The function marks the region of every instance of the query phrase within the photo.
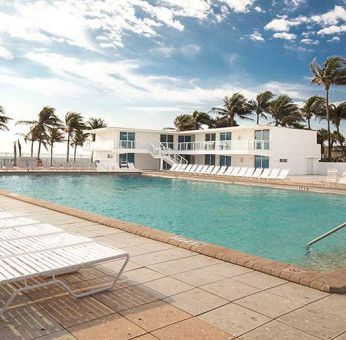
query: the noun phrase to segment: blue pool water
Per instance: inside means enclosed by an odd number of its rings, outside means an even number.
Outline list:
[[[311,255],[306,254],[305,244],[315,237],[346,220],[346,196],[342,195],[322,194],[249,186],[234,185],[140,176],[83,175],[50,175],[0,176],[0,188],[13,192],[104,215],[149,226],[174,233],[246,252],[263,257],[320,269],[329,269],[346,265],[346,229],[314,245]]]

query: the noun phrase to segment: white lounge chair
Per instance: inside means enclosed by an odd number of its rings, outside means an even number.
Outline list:
[[[244,175],[244,177],[252,177],[253,174],[255,170],[255,168],[248,168]]]
[[[271,173],[269,174],[267,178],[270,179],[277,179],[280,172],[280,169],[272,169]]]
[[[191,164],[187,165],[187,167],[182,171],[185,172],[189,172],[190,170],[193,166],[193,164]]]
[[[208,171],[209,165],[204,165],[200,172],[202,174],[206,173],[207,169]]]
[[[221,166],[219,172],[218,171],[217,175],[224,175],[225,171],[227,170],[227,166]]]
[[[288,175],[290,170],[288,169],[282,169],[280,173],[277,178],[277,179],[282,180],[286,179]]]
[[[204,166],[205,165],[200,164],[200,166],[199,164],[194,172],[195,173],[200,173],[202,169]]]
[[[175,169],[180,165],[178,163],[174,163],[169,170],[171,171],[175,171]]]
[[[189,164],[182,164],[178,171],[179,172],[184,172],[184,171],[188,165]]]
[[[242,167],[238,173],[232,176],[240,177],[244,177],[246,172],[247,172],[248,168],[246,167]]]
[[[259,178],[263,179],[267,179],[270,173],[271,169],[267,168],[265,168],[262,173],[259,177]]]
[[[192,173],[195,172],[196,168],[197,170],[198,165],[197,164],[193,164],[193,165],[188,172]]]
[[[236,176],[239,172],[241,169],[240,167],[234,167],[233,170],[229,175],[232,176]]]
[[[229,176],[232,172],[233,172],[234,168],[235,167],[232,166],[228,167],[226,171],[225,171],[223,175]]]
[[[262,173],[263,169],[261,168],[256,168],[252,176],[250,177],[253,178],[259,178]]]
[[[211,174],[217,174],[219,172],[220,168],[220,166],[215,166],[213,170],[212,169]]]
[[[52,285],[60,285],[75,297],[78,298],[87,296],[113,288],[129,260],[129,255],[127,252],[109,247],[96,242],[91,239],[74,235],[54,226],[48,225],[40,225],[30,226],[10,227],[6,227],[0,230],[0,285],[22,282],[22,285],[13,285],[17,288],[10,296],[0,310],[1,316],[18,294],[34,289],[46,287]],[[74,271],[96,264],[117,259],[124,259],[122,267],[110,283],[102,287],[77,294],[63,281],[58,279],[57,275]],[[43,277],[47,279],[43,282],[33,284],[27,279],[38,278]]]
[[[214,165],[210,165],[210,167],[209,165],[206,171],[205,174],[211,174],[214,168]]]
[[[327,182],[332,183],[336,183],[337,181],[337,176],[338,170],[336,169],[327,169]]]

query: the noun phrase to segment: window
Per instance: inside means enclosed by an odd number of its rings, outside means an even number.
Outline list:
[[[120,147],[123,148],[134,149],[135,147],[135,133],[131,132],[120,132]]]
[[[161,143],[167,148],[173,149],[174,146],[173,141],[173,135],[169,135],[161,134],[160,137],[160,143]]]
[[[205,157],[205,165],[215,165],[215,155],[206,154]]]
[[[225,156],[221,155],[220,158],[220,166],[230,166],[231,164],[231,156]]]
[[[255,158],[255,168],[269,168],[269,157],[265,156],[260,156],[256,155]]]
[[[269,150],[270,141],[269,143],[270,136],[270,132],[269,129],[265,129],[267,130],[255,130],[255,149],[260,150]]]
[[[205,135],[205,141],[216,141],[216,134],[214,133],[209,134],[211,133]]]
[[[179,142],[178,149],[181,150],[191,150],[192,148],[192,136],[190,135],[179,135],[178,138],[178,144]]]
[[[220,141],[228,141],[232,139],[232,133],[230,132],[226,132],[224,133],[220,133]]]
[[[119,164],[123,163],[121,162],[133,163],[134,165],[135,160],[134,153],[127,153],[123,154],[120,154],[119,157]]]

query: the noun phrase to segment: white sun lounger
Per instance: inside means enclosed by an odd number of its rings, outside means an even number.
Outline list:
[[[168,170],[173,171],[177,170],[175,169],[180,165],[178,163],[174,163],[170,169]]]
[[[227,170],[227,166],[221,166],[219,172],[218,171],[217,175],[224,175],[225,171]]]
[[[232,166],[228,167],[226,171],[225,171],[223,175],[229,176],[232,172],[233,172],[234,168],[235,167]]]
[[[270,179],[277,179],[280,172],[280,169],[272,169],[271,173],[270,174],[267,178]]]
[[[259,177],[259,178],[266,179],[267,179],[270,173],[271,169],[267,168],[265,168],[262,173]]]
[[[200,173],[204,166],[205,165],[201,164],[200,165],[199,164],[194,172],[195,173]]]
[[[187,167],[182,171],[185,172],[189,172],[190,170],[193,166],[193,164],[188,164]]]
[[[209,165],[206,171],[205,174],[211,174],[214,168],[214,165],[210,165],[210,167]]]
[[[193,173],[194,173],[198,166],[198,164],[194,164],[190,169],[188,172]]]
[[[219,172],[220,168],[220,166],[215,166],[213,170],[212,169],[211,174],[217,174]]]
[[[208,171],[209,165],[204,165],[200,172],[202,174],[206,173],[207,169]]]
[[[288,169],[282,169],[280,173],[277,178],[278,179],[282,180],[286,179],[288,175],[290,170]]]
[[[236,176],[239,172],[241,169],[240,167],[234,167],[233,171],[230,173],[230,176]]]
[[[248,168],[246,167],[242,167],[238,173],[233,175],[234,176],[240,177],[244,177],[246,172],[247,172]]]
[[[183,165],[179,168],[180,169],[176,171],[180,172],[184,172],[184,171],[188,165],[189,164],[182,164]]]
[[[252,176],[250,177],[255,178],[259,178],[262,173],[263,169],[261,168],[256,168]]]
[[[11,218],[6,218],[0,219],[0,230],[3,228],[16,227],[14,226],[28,225],[38,223],[38,221],[34,219],[27,217],[9,217]]]
[[[253,174],[255,170],[255,168],[248,168],[244,175],[244,177],[252,177]]]
[[[76,298],[87,296],[113,288],[129,260],[129,255],[127,252],[109,247],[96,242],[91,239],[70,234],[57,227],[45,224],[33,225],[14,227],[9,227],[0,229],[0,285],[18,282],[23,282],[23,285],[15,290],[0,310],[0,316],[6,310],[18,294],[30,290],[58,284],[63,287]],[[73,291],[65,282],[56,278],[57,275],[78,270],[88,266],[117,259],[124,259],[123,265],[110,284],[78,294]],[[44,277],[48,279],[41,283],[29,283],[27,280],[33,278]]]

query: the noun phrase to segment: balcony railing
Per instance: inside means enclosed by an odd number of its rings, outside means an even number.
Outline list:
[[[255,140],[254,143],[254,149],[257,150],[270,150],[270,141],[268,140]]]
[[[188,142],[178,143],[176,148],[173,150],[180,151],[201,151],[208,150],[206,151],[235,150],[248,150],[253,148],[249,146],[253,144],[248,142],[248,140],[242,139],[244,140],[238,140],[218,141],[196,142]]]

